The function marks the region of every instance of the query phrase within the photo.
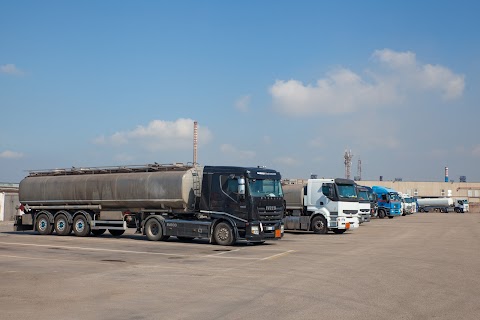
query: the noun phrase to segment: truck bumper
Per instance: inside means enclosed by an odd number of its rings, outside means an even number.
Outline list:
[[[359,223],[368,222],[370,222],[371,215],[368,213],[369,214],[365,214],[359,215]]]
[[[348,218],[341,217],[337,218],[337,228],[339,229],[343,229],[350,230],[357,229],[359,226],[359,218],[356,217],[352,218]]]
[[[256,234],[252,233],[248,228],[245,239],[251,242],[261,242],[267,240],[277,240],[282,238],[284,234],[284,224],[279,222],[275,224],[265,224],[259,223],[260,227],[260,233]],[[256,224],[251,224],[254,225]]]

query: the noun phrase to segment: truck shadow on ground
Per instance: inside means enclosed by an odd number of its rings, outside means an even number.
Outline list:
[[[325,234],[316,234],[310,231],[302,231],[294,230],[296,231],[289,230],[287,231],[286,229],[285,234],[298,235],[302,235],[306,236],[308,235],[317,237],[334,236],[346,236],[351,234],[351,232],[346,232],[342,234],[336,234],[332,232],[329,232]]]
[[[239,240],[238,242],[231,246],[223,246],[210,243],[209,239],[201,239],[181,240],[173,236],[166,240],[162,241],[149,241],[145,235],[139,234],[130,234],[119,236],[113,236],[107,233],[106,234],[95,236],[91,235],[86,237],[80,237],[78,238],[99,239],[111,239],[111,241],[126,239],[149,242],[154,243],[154,242],[163,243],[174,243],[196,245],[213,245],[218,248],[246,247],[249,246],[269,246],[274,245],[279,240],[255,244],[257,243],[251,243],[243,240]],[[41,235],[34,231],[1,231],[0,234],[4,234],[22,236],[28,236],[34,235],[43,238],[65,238],[69,239],[77,237],[73,233],[69,235],[62,236],[58,236],[54,233],[47,235]]]

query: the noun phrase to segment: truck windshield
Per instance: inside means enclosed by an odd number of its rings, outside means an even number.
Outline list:
[[[280,180],[266,179],[248,179],[248,185],[250,193],[253,197],[283,197],[283,193]]]
[[[400,198],[398,194],[393,192],[391,192],[390,194],[389,192],[390,200],[393,201],[400,201]]]
[[[357,198],[357,195],[355,185],[337,184],[338,193],[338,197],[341,198],[348,198],[350,199]]]
[[[361,200],[366,201],[364,200],[368,201],[370,200],[368,192],[366,191],[359,190],[358,193],[358,199]]]

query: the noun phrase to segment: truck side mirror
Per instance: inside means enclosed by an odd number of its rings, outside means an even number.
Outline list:
[[[238,193],[241,198],[244,198],[245,194],[245,179],[243,178],[238,178]]]

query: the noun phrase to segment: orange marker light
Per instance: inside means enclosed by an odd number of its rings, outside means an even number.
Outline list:
[[[275,236],[276,238],[280,238],[281,236],[281,230],[277,229],[276,231],[275,229]]]
[[[350,228],[350,224],[348,221],[346,224],[346,229],[348,230]]]

